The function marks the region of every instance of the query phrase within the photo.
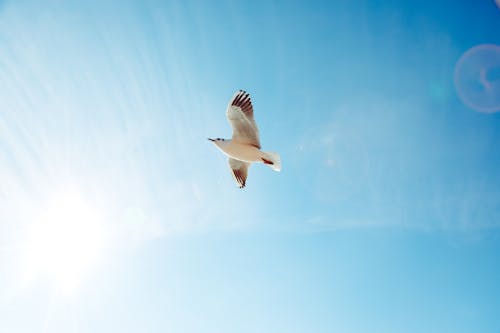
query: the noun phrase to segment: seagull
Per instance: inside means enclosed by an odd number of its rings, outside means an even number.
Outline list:
[[[251,163],[263,163],[272,169],[279,172],[281,169],[281,162],[279,153],[261,151],[258,128],[254,119],[252,103],[248,93],[242,90],[238,90],[232,97],[227,107],[226,115],[232,127],[233,131],[232,139],[225,139],[219,138],[213,139],[209,138],[215,145],[220,150],[228,157],[229,166],[237,186],[241,188],[245,187],[248,173],[248,169]]]

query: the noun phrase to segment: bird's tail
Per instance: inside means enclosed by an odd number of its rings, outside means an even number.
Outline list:
[[[278,153],[272,152],[264,152],[264,156],[262,158],[263,163],[267,165],[274,170],[278,172],[281,171],[281,161],[280,156]]]

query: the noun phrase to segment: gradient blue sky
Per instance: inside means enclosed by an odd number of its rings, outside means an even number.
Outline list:
[[[387,1],[0,1],[0,332],[283,332],[500,332],[500,113],[483,111],[493,104],[499,110],[500,10],[493,0]],[[232,135],[224,114],[227,102],[237,88],[251,92],[264,150],[280,151],[284,169],[278,174],[261,165],[252,166],[245,190],[237,189],[229,173],[226,160],[205,138]],[[487,98],[478,80],[481,68],[492,89]],[[483,43],[486,54],[465,52]]]

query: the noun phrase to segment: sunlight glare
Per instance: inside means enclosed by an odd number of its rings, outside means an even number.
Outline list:
[[[68,293],[74,291],[83,277],[100,256],[105,243],[105,235],[102,218],[96,208],[91,205],[77,192],[63,192],[58,195],[52,196],[41,206],[39,212],[29,230],[27,244],[25,248],[25,270],[27,280],[31,281],[37,277],[48,277],[58,290]]]

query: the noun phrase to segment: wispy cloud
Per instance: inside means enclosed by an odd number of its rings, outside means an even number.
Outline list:
[[[397,226],[405,228],[440,230],[476,230],[499,227],[500,213],[495,207],[498,203],[495,186],[486,182],[484,176],[473,174],[466,169],[450,174],[456,154],[454,148],[459,142],[449,142],[443,138],[444,124],[440,123],[440,119],[424,111],[426,106],[413,100],[399,101],[371,95],[356,101],[350,101],[332,106],[331,118],[304,135],[296,145],[297,162],[303,173],[310,167],[317,177],[306,179],[311,185],[306,189],[318,201],[308,206],[310,216],[308,224],[315,230],[324,230],[366,227]],[[477,155],[479,151],[470,149],[467,154]]]

